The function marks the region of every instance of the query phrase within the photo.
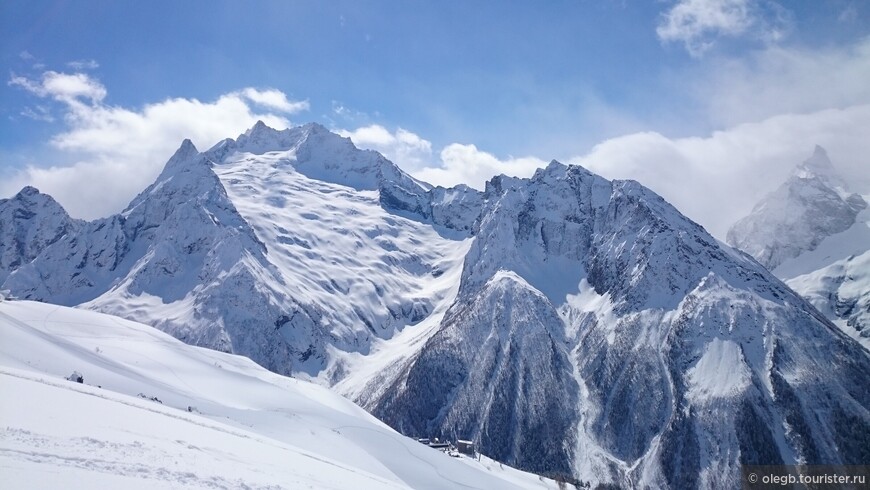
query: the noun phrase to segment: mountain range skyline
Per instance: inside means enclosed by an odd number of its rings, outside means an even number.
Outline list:
[[[0,196],[9,197],[27,184],[53,194],[74,216],[88,219],[115,214],[158,175],[164,162],[185,137],[202,149],[252,126],[258,118],[280,129],[311,120],[352,138],[358,146],[375,149],[421,180],[447,186],[462,182],[482,190],[485,181],[499,173],[527,178],[552,159],[582,165],[610,179],[637,179],[667,198],[722,240],[732,222],[751,211],[751,204],[776,187],[815,144],[823,145],[850,180],[866,180],[870,95],[863,81],[870,77],[868,5],[855,1],[677,0],[634,5],[623,2],[561,2],[545,8],[526,2],[504,9],[489,1],[460,9],[457,5],[385,7],[377,2],[336,2],[327,6],[266,1],[260,10],[240,10],[228,2],[188,4],[176,16],[162,16],[169,4],[135,8],[100,2],[85,10],[51,0],[0,5],[0,27],[7,42],[0,44],[0,69],[7,77],[0,90]],[[117,184],[108,190],[94,186],[106,174]],[[183,41],[165,47],[157,31]]]
[[[763,462],[860,463],[867,453],[861,439],[868,426],[866,378],[870,357],[844,326],[834,323],[755,260],[717,240],[664,199],[635,181],[607,180],[579,166],[552,162],[529,178],[493,177],[483,189],[434,187],[411,177],[377,152],[356,148],[351,140],[314,123],[279,131],[259,122],[234,139],[228,137],[202,153],[186,139],[157,178],[119,214],[88,222],[71,219],[54,199],[30,187],[0,204],[3,285],[17,298],[95,310],[152,325],[189,344],[246,356],[272,371],[325,385],[353,400],[403,434],[418,437],[468,437],[485,455],[523,470],[628,486],[721,488],[739,483],[741,465]],[[642,415],[630,409],[642,399],[650,410]],[[820,148],[809,162],[819,162]]]

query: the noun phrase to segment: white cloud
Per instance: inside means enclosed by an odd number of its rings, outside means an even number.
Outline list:
[[[714,126],[724,129],[695,137],[670,137],[654,132],[640,132],[609,139],[576,157],[568,159],[608,178],[634,179],[658,192],[684,213],[721,238],[732,223],[747,213],[758,200],[783,182],[793,167],[810,156],[815,144],[825,146],[834,163],[860,191],[870,192],[870,95],[870,42],[869,38],[849,46],[812,50],[769,47],[744,60],[713,59],[712,71],[694,79],[684,78],[675,90],[692,94],[705,102],[702,106]],[[471,145],[452,144],[444,148],[435,163],[413,173],[416,177],[435,184],[450,185],[462,182],[480,188],[487,179],[498,173],[527,177],[556,154],[500,159]]]
[[[430,164],[432,157],[432,147],[431,142],[422,138],[416,134],[401,128],[392,133],[383,126],[375,124],[358,128],[352,131],[344,130],[335,131],[342,136],[351,138],[355,145],[361,148],[372,149],[378,151],[405,170],[412,173]]]
[[[461,144],[456,143],[446,146],[440,153],[440,161],[438,166],[429,167],[413,172],[414,176],[424,181],[437,185],[450,186],[463,183],[479,189],[483,189],[485,182],[495,175],[502,174],[521,177],[531,176],[537,168],[546,166],[547,162],[536,157],[508,158],[502,161],[492,154],[479,150],[474,144]]]
[[[104,104],[105,88],[96,80],[84,74],[65,74],[46,72],[39,81],[14,76],[10,82],[40,97],[58,100],[67,127],[49,141],[55,156],[62,163],[41,162],[22,169],[0,181],[0,195],[12,195],[25,185],[32,185],[53,196],[74,216],[90,219],[118,212],[139,192],[153,182],[167,160],[184,138],[190,138],[200,150],[205,150],[223,138],[238,135],[259,120],[279,129],[291,125],[283,115],[255,110],[251,105],[252,99],[270,91],[246,89],[226,94],[211,102],[203,102],[196,99],[174,98],[146,105],[140,109],[131,109]],[[287,108],[275,93],[265,99],[279,104],[273,110],[284,113]]]
[[[55,120],[48,107],[41,105],[37,105],[33,107],[25,107],[20,113],[21,115],[29,118],[34,120],[46,122],[52,122]]]
[[[777,41],[783,37],[788,24],[784,10],[777,4],[763,0],[679,0],[668,11],[663,14],[656,30],[659,39],[664,42],[682,42],[689,53],[693,56],[700,56],[713,46],[716,38],[723,37],[736,37],[748,35],[767,41]]]
[[[870,102],[870,41],[869,36],[850,45],[816,49],[771,47],[741,59],[711,59],[709,71],[689,83],[689,88],[705,108],[714,125],[726,127],[744,122],[758,121],[777,114],[814,112],[827,108],[843,108]]]
[[[89,69],[95,69],[99,67],[98,62],[92,59],[84,59],[82,60],[76,60],[68,62],[67,66],[74,70],[79,71]]]
[[[248,87],[238,92],[238,94],[257,105],[267,109],[279,111],[284,113],[291,114],[309,110],[310,106],[308,100],[298,101],[290,101],[284,93],[275,89],[270,89],[260,90]]]
[[[828,149],[832,162],[859,188],[869,189],[870,163],[864,155],[870,155],[870,140],[866,136],[870,130],[870,104],[842,109],[830,109],[803,115],[779,115],[757,123],[742,124],[724,131],[718,131],[707,137],[669,138],[657,133],[638,133],[608,140],[596,146],[587,155],[570,160],[608,178],[637,180],[661,195],[689,217],[703,225],[721,240],[732,223],[749,212],[756,201],[784,181],[793,167],[810,156],[816,143]]]
[[[49,97],[68,104],[79,103],[81,98],[88,99],[92,105],[100,102],[106,97],[106,89],[99,81],[83,73],[75,73],[71,74],[48,71],[42,74],[41,80],[34,80],[19,76],[13,76],[8,83],[11,86],[18,86],[40,97]]]

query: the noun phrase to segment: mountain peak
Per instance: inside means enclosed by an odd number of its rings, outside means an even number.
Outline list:
[[[249,131],[254,131],[266,129],[273,129],[268,126],[261,120],[258,120],[252,127]]]
[[[189,154],[199,153],[198,149],[195,146],[190,139],[184,139],[181,145],[177,151],[176,154],[191,155]]]
[[[775,191],[758,202],[751,213],[734,224],[726,235],[728,243],[750,254],[771,271],[787,260],[793,259],[805,252],[812,251],[827,237],[845,231],[855,223],[859,212],[868,206],[858,194],[849,194],[846,183],[831,162],[825,150],[817,145],[812,156],[794,168],[790,178]]]
[[[184,139],[180,146],[169,160],[170,162],[175,161],[186,160],[200,153],[195,146],[190,139]]]
[[[17,203],[24,207],[31,207],[48,206],[55,210],[59,210],[65,214],[61,205],[54,200],[50,195],[43,193],[33,186],[27,185],[10,199],[0,199],[0,202],[4,202]]]
[[[309,133],[333,133],[329,129],[322,125],[316,122],[310,122],[303,125],[302,128],[306,129]]]
[[[845,185],[831,161],[826,150],[822,147],[816,144],[812,156],[797,166],[791,175],[800,179],[819,179],[834,187],[838,186],[845,187]]]
[[[39,190],[32,186],[28,185],[23,188],[16,194],[15,198],[28,197],[38,195],[42,193]]]
[[[188,169],[190,165],[200,154],[198,150],[190,139],[185,139],[173,155],[167,162],[164,168],[162,175],[166,175],[169,172],[175,172],[179,169]]]

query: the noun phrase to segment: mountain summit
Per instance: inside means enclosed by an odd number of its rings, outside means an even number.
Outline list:
[[[796,257],[805,251],[813,251],[824,238],[844,231],[853,225],[859,212],[868,207],[861,195],[849,193],[843,179],[839,176],[823,148],[817,145],[812,156],[794,169],[787,181],[757,204],[749,215],[735,223],[727,234],[727,242],[753,256],[763,265],[772,270],[787,260]]]
[[[741,463],[866,463],[870,430],[870,356],[815,309],[750,257],[719,242],[655,193],[634,181],[609,181],[580,167],[553,162],[529,179],[494,176],[483,193],[461,185],[447,190],[416,181],[388,160],[314,124],[279,131],[260,124],[201,153],[185,142],[158,179],[117,216],[73,226],[56,240],[32,239],[46,223],[63,222],[63,213],[49,206],[15,226],[21,243],[5,260],[10,270],[3,286],[19,297],[91,308],[151,324],[189,343],[245,355],[271,370],[316,380],[353,399],[403,433],[413,436],[472,439],[483,453],[523,469],[633,488],[738,487]],[[808,197],[831,195],[817,178],[809,180]],[[0,203],[0,217],[16,214],[12,200]]]
[[[846,333],[855,338],[870,351],[870,211],[865,200],[870,193],[863,196],[847,191],[849,187],[833,166],[822,148],[817,146],[812,157],[795,168],[791,176],[781,187],[758,203],[751,214],[736,223],[728,233],[728,242],[748,252],[807,299]]]

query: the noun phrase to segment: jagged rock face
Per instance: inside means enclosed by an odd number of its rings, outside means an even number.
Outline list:
[[[374,339],[390,337],[398,331],[429,316],[443,291],[428,286],[445,268],[443,257],[462,243],[479,211],[480,193],[471,189],[443,191],[415,181],[378,153],[356,149],[350,141],[314,124],[278,131],[259,123],[235,140],[227,139],[202,154],[186,140],[153,185],[146,189],[119,215],[79,225],[70,233],[57,232],[27,255],[14,250],[9,263],[20,264],[4,284],[21,297],[102,310],[156,326],[189,343],[242,354],[277,372],[316,374],[326,367],[330,345],[342,351],[366,352]],[[389,193],[417,196],[421,213],[390,206]],[[47,222],[67,215],[55,204],[58,210],[44,210]],[[442,237],[431,225],[445,228],[449,237]],[[2,212],[15,214],[11,200]],[[28,223],[27,233],[43,233]]]
[[[30,262],[44,249],[61,239],[64,235],[75,231],[80,223],[71,219],[65,211],[54,199],[32,187],[26,187],[12,198],[0,200],[0,285],[5,280],[9,273]]]
[[[576,427],[577,389],[565,347],[564,330],[559,327],[558,314],[543,295],[514,274],[502,273],[494,277],[467,303],[456,304],[445,318],[441,328],[427,343],[406,374],[385,391],[398,396],[384,398],[374,407],[373,414],[404,433],[455,438],[474,437],[481,452],[493,458],[540,473],[572,474],[573,434]]]
[[[857,214],[868,206],[860,195],[847,193],[842,180],[837,175],[824,149],[817,146],[814,155],[795,169],[790,178],[774,192],[766,197],[754,207],[752,213],[739,221],[728,231],[727,242],[751,255],[768,269],[773,270],[785,261],[795,257],[806,251],[814,250],[825,237],[845,231],[854,224]]]
[[[48,207],[18,227],[0,219],[0,236],[44,236],[14,250],[4,264],[20,263],[3,282],[15,295],[98,309],[155,325],[190,343],[245,354],[273,371],[313,376],[328,384],[347,379],[360,384],[353,397],[406,434],[473,439],[484,453],[526,469],[637,488],[737,487],[742,462],[852,464],[867,460],[870,435],[870,356],[753,259],[720,243],[654,193],[633,181],[608,181],[581,168],[553,163],[530,179],[493,178],[482,193],[466,187],[433,188],[410,177],[377,153],[356,150],[350,142],[314,124],[277,132],[260,123],[240,137],[224,141],[202,154],[186,141],[157,180],[118,215],[88,223],[71,222],[66,232],[56,233],[65,215]],[[0,202],[0,217],[15,215],[13,199]]]
[[[751,259],[724,246],[649,190],[633,182],[607,181],[580,168],[553,164],[530,179],[496,178],[488,184],[475,240],[466,259],[459,294],[441,326],[387,390],[359,398],[378,415],[407,433],[466,437],[522,468],[539,469],[535,455],[546,454],[555,473],[569,467],[577,474],[632,487],[687,488],[726,488],[739,485],[739,465],[750,462],[808,461],[846,463],[854,458],[843,454],[861,444],[841,433],[846,425],[870,431],[870,405],[861,373],[870,368],[870,361],[855,343],[843,337],[816,311]],[[539,399],[503,382],[503,373],[523,373],[522,382],[544,386],[558,408],[492,412],[492,384],[510,395],[514,407],[535,406]],[[511,357],[526,336],[548,340],[534,347],[537,354]],[[493,286],[524,293],[498,297],[493,304],[481,309],[481,297],[491,301]],[[511,437],[495,442],[483,428],[501,426]],[[502,320],[501,309],[522,315],[512,321]],[[518,456],[514,448],[528,444],[531,455]],[[830,378],[823,367],[828,362],[837,374]],[[493,368],[491,351],[503,352]],[[521,419],[530,413],[538,414],[537,422]],[[543,450],[535,437],[547,433]],[[501,345],[495,339],[514,339]]]
[[[269,275],[264,246],[234,208],[208,161],[186,140],[155,183],[138,196],[122,214],[81,225],[42,250],[39,255],[10,275],[4,285],[23,298],[73,305],[121,313],[130,318],[146,318],[152,324],[190,343],[256,357],[261,364],[278,372],[291,373],[293,350],[274,329],[250,328],[265,316],[279,318],[283,311],[265,295],[252,294]],[[256,344],[270,346],[269,350],[261,352],[252,347]],[[233,306],[226,316],[219,314],[228,304]]]

